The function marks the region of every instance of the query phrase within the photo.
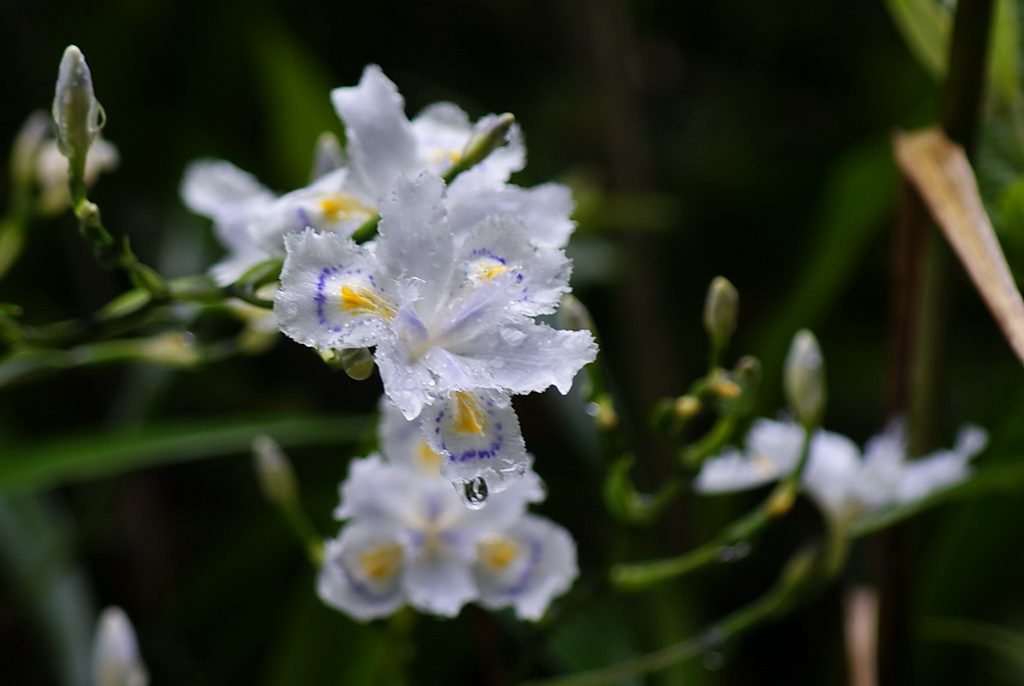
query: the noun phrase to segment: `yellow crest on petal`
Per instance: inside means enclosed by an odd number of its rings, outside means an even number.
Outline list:
[[[454,406],[453,427],[455,431],[462,433],[471,433],[479,435],[483,435],[487,424],[485,415],[477,398],[468,393],[460,391],[454,394]]]

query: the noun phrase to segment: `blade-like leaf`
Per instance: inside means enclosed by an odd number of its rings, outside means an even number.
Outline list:
[[[933,217],[941,228],[974,282],[1019,358],[1024,362],[1024,302],[1011,274],[1001,247],[983,206],[974,174],[962,148],[949,140],[941,130],[934,128],[908,134],[897,134],[894,140],[897,162],[923,198]]]
[[[284,447],[354,442],[360,438],[368,424],[368,418],[361,416],[321,416],[299,418],[273,417],[255,417],[200,421],[184,421],[136,429],[58,439],[44,444],[3,447],[0,462],[0,492],[44,490],[67,482],[104,477],[164,463],[179,462],[248,452],[255,435],[269,435]]]

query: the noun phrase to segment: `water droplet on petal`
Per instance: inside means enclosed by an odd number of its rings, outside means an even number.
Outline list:
[[[527,337],[527,332],[508,327],[505,327],[500,330],[500,334],[503,340],[510,345],[518,345],[524,341]]]
[[[742,541],[731,546],[724,546],[717,551],[717,556],[720,562],[736,562],[748,556],[751,551],[751,547],[749,543]]]
[[[485,505],[489,492],[486,480],[482,477],[478,476],[468,481],[455,483],[454,487],[459,494],[463,502],[469,509],[474,510],[482,509]]]

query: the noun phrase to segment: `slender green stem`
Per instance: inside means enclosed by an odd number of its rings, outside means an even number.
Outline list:
[[[752,603],[735,611],[699,634],[646,655],[606,668],[564,677],[526,682],[523,686],[599,686],[612,685],[673,666],[717,648],[742,635],[764,622],[785,614],[802,599],[818,588],[818,583],[829,578],[827,567],[822,565],[821,552],[815,549],[808,549],[799,552],[790,560],[776,584],[766,593]]]
[[[799,490],[800,479],[808,462],[812,431],[806,430],[802,444],[800,457],[796,468],[780,482],[759,506],[733,522],[711,541],[678,557],[631,564],[620,564],[612,567],[610,577],[614,586],[621,589],[641,589],[655,583],[686,574],[715,563],[734,561],[739,554],[731,549],[738,544],[747,543],[772,521],[789,511]]]
[[[939,440],[937,433],[943,424],[945,353],[941,347],[945,339],[949,252],[933,227],[929,227],[920,202],[910,184],[906,182],[904,208],[910,210],[897,235],[903,250],[901,263],[905,268],[895,286],[895,312],[901,317],[895,322],[894,339],[901,347],[894,352],[890,392],[891,412],[907,414],[909,451],[918,456],[933,448]],[[981,108],[994,0],[959,0],[956,7],[947,76],[942,95],[940,122],[949,137],[964,147],[970,157],[976,139]],[[907,591],[911,569],[905,531],[891,529],[881,539],[879,586],[881,590],[879,672],[883,686],[907,683],[911,677],[908,660],[909,626]]]

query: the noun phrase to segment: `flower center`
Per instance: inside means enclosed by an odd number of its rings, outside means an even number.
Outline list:
[[[389,320],[395,316],[395,311],[393,306],[371,290],[363,286],[346,284],[341,287],[341,301],[340,306],[343,311],[359,314],[377,315]]]
[[[378,582],[383,582],[395,574],[402,562],[402,549],[397,543],[388,543],[368,549],[359,555],[359,566],[366,578]]]
[[[350,195],[339,193],[334,193],[325,196],[319,203],[320,208],[326,218],[332,221],[337,221],[344,216],[355,215],[360,215],[368,217],[374,213],[373,209],[364,204],[356,198]]]
[[[459,390],[454,395],[454,413],[453,430],[462,433],[471,433],[483,436],[487,422],[478,400],[470,394]]]
[[[499,571],[508,567],[517,557],[519,553],[519,543],[507,537],[497,537],[480,543],[478,549],[480,560],[485,564]]]

